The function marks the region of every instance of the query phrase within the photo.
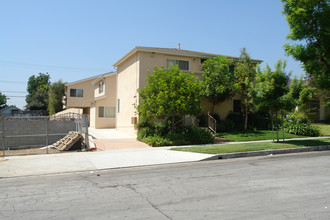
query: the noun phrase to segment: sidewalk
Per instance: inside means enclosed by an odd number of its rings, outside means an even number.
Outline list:
[[[315,150],[329,150],[330,146],[324,146],[318,149],[318,147],[290,149],[285,149],[269,151],[268,150],[255,152],[256,151],[218,155],[195,153],[179,151],[175,151],[169,150],[175,146],[169,147],[152,147],[102,151],[86,152],[68,152],[56,154],[31,155],[25,156],[11,156],[3,158],[0,158],[0,179],[10,177],[51,174],[82,171],[92,171],[105,169],[129,167],[151,165],[198,161],[214,159],[220,159],[253,156],[262,156],[280,153],[286,153],[305,152]],[[250,143],[252,142],[238,142],[228,143],[226,144]],[[309,139],[315,139],[313,138],[300,138],[296,140]],[[270,142],[267,140],[262,141],[252,141],[255,142]],[[189,146],[179,146],[182,147],[191,147]]]
[[[202,154],[186,152],[173,151],[166,148],[138,148],[134,149],[117,150],[105,151],[83,152],[74,152],[54,154],[21,156],[13,156],[2,158],[0,158],[0,178],[23,176],[51,174],[82,171],[92,171],[104,169],[127,167],[162,164],[164,164],[197,161],[213,156],[208,154]]]

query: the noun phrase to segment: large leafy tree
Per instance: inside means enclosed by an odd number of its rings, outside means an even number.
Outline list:
[[[6,95],[0,92],[0,109],[7,107],[7,101],[8,99]]]
[[[65,94],[65,84],[61,81],[63,80],[59,80],[50,84],[49,89],[48,95],[49,95],[48,107],[48,111],[50,115],[54,114],[62,110],[63,110],[63,105],[62,101],[63,97]]]
[[[286,73],[285,69],[286,65],[285,61],[280,60],[276,63],[274,72],[267,64],[262,71],[260,70],[257,71],[256,80],[256,84],[254,92],[255,96],[254,100],[258,108],[264,110],[268,110],[270,114],[272,122],[272,131],[274,131],[274,127],[273,116],[277,119],[280,113],[291,108],[292,97],[287,95],[289,92],[289,74]],[[279,127],[277,122],[276,127],[277,141],[279,141],[278,131]],[[273,134],[273,140],[274,138],[274,132]]]
[[[283,4],[283,9],[282,13],[285,15],[290,28],[290,32],[287,38],[291,40],[299,42],[298,44],[285,44],[284,48],[287,54],[292,56],[295,59],[301,61],[306,72],[310,75],[316,86],[320,89],[329,91],[330,85],[330,0],[282,0]]]
[[[253,105],[252,99],[253,94],[252,92],[254,88],[255,81],[256,75],[256,64],[252,63],[251,59],[245,48],[241,49],[241,54],[238,62],[235,69],[237,79],[236,84],[237,82],[237,93],[240,95],[241,99],[241,106],[243,115],[245,120],[244,121],[244,129],[247,130],[248,118],[248,114],[252,111]]]
[[[162,66],[161,68],[155,67],[153,73],[148,75],[146,84],[144,88],[138,90],[141,99],[139,104],[136,108],[140,119],[150,120],[155,119],[163,119],[171,117],[173,121],[175,116],[180,115],[187,115],[198,116],[202,109],[201,102],[203,96],[202,85],[201,81],[190,73],[185,73],[181,72],[178,66],[172,66],[166,70]],[[172,132],[174,128],[174,123],[172,124]]]
[[[27,86],[28,95],[26,97],[26,101],[27,103],[26,108],[30,110],[47,110],[48,106],[48,91],[50,83],[50,77],[48,73],[44,74],[45,73],[39,73],[38,77],[34,75],[29,78]]]
[[[204,62],[202,67],[203,71],[202,75],[203,77],[202,81],[203,85],[203,90],[204,88],[206,98],[211,102],[213,107],[212,110],[214,114],[215,105],[230,98],[234,96],[235,92],[235,75],[233,62],[232,60],[222,56],[216,56],[216,57],[208,59]]]

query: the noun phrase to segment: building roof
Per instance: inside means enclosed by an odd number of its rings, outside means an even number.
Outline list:
[[[14,110],[22,111],[22,110],[14,105],[9,105],[11,106],[8,106],[0,110],[0,112],[3,112],[9,109]]]
[[[90,80],[95,80],[99,78],[103,78],[117,73],[118,72],[107,72],[109,73],[105,73],[101,74],[91,77],[83,79],[69,83],[65,84],[65,86],[67,86],[82,82]]]
[[[201,52],[196,51],[184,50],[177,48],[166,48],[150,47],[146,47],[136,46],[112,65],[116,67],[126,60],[127,59],[134,54],[139,51],[144,52],[151,52],[164,54],[175,55],[191,57],[207,58],[211,58],[217,56],[224,56],[235,60],[239,59],[239,57],[217,54]],[[252,59],[252,62],[259,63],[263,62],[261,61],[263,60],[253,59]]]

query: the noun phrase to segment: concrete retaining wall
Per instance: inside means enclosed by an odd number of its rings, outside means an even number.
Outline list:
[[[0,136],[0,141],[3,142],[5,147],[16,146],[44,145],[49,145],[57,141],[66,135],[70,131],[76,131],[76,124],[74,119],[60,120],[50,120],[49,121],[47,117],[42,119],[37,120],[21,119],[17,119],[8,120],[4,118],[1,118],[0,123],[0,130],[2,133]],[[4,139],[2,141],[1,135]],[[0,148],[2,146],[1,142]]]

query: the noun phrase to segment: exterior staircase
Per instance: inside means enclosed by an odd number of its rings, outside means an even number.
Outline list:
[[[69,150],[72,146],[83,139],[82,135],[80,133],[72,131],[70,131],[67,135],[52,145],[52,147],[53,147],[61,151],[65,151]]]

